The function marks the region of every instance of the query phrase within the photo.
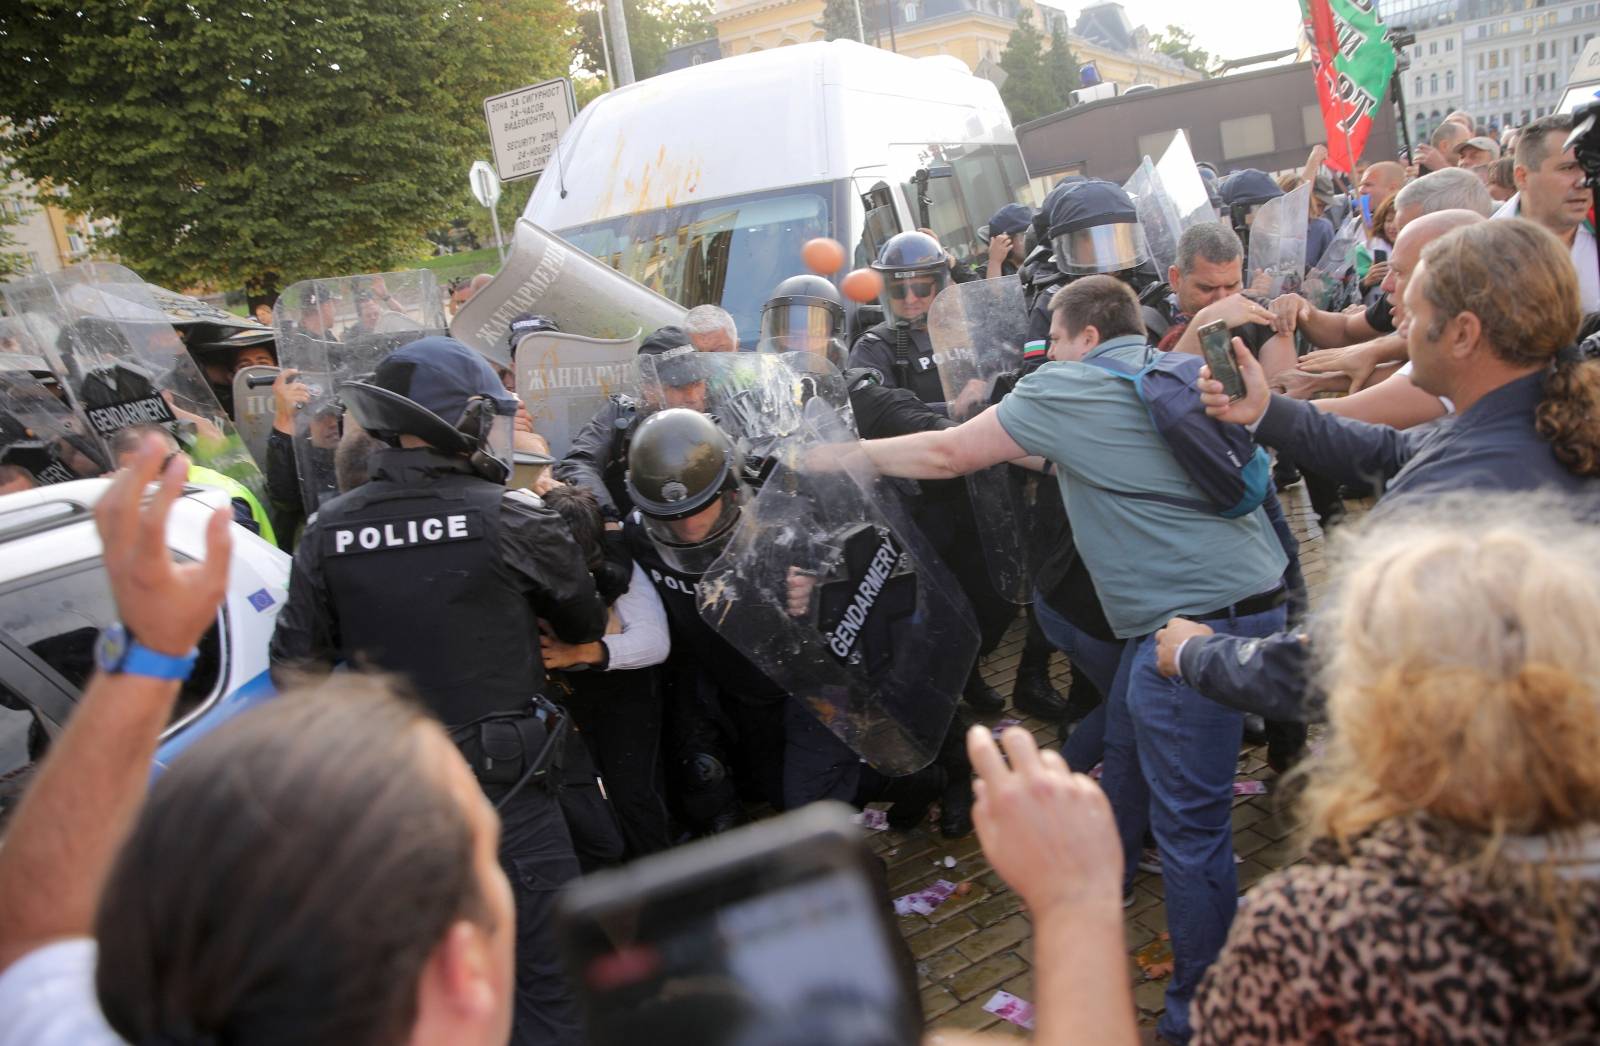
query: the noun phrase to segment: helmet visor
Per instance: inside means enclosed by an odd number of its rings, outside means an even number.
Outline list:
[[[1113,224],[1094,226],[1063,233],[1053,238],[1052,245],[1057,268],[1062,272],[1071,275],[1081,275],[1118,272],[1136,267],[1149,259],[1149,252],[1141,226],[1136,223],[1122,222]]]
[[[667,564],[681,573],[698,576],[706,573],[725,548],[740,517],[742,498],[741,491],[732,488],[721,493],[718,498],[699,511],[679,519],[666,520],[640,514],[646,533]]]
[[[797,301],[789,304],[768,306],[762,313],[760,336],[762,342],[770,341],[782,346],[781,351],[813,351],[811,346],[822,347],[837,334],[834,312],[822,304],[809,304]]]
[[[950,282],[949,270],[945,265],[902,275],[885,273],[883,299],[886,315],[909,321],[918,326],[925,324],[928,312],[934,299]]]

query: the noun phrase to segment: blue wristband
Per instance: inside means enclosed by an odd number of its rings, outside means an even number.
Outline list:
[[[108,674],[128,674],[175,681],[184,681],[188,679],[198,658],[198,649],[191,650],[187,655],[177,656],[160,653],[135,642],[122,624],[113,624],[102,631],[96,646],[96,662],[101,671]]]

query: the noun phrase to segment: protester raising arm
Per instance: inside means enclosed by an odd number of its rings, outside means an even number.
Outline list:
[[[90,936],[99,895],[113,860],[142,802],[159,734],[169,720],[181,681],[131,673],[94,675],[64,733],[57,738],[14,817],[0,855],[0,970],[49,941]],[[189,462],[182,454],[169,459],[159,440],[147,436],[129,468],[119,473],[96,507],[97,524],[104,547],[104,563],[122,623],[136,643],[169,659],[189,656],[215,617],[226,588],[231,547],[228,510],[218,509],[207,529],[207,554],[203,563],[176,565],[165,543],[166,525],[171,506],[181,494]],[[159,478],[159,489],[142,505],[146,486]]]
[[[968,752],[975,772],[973,819],[985,854],[993,867],[1025,901],[1033,921],[1037,994],[1035,1043],[1047,1046],[1081,1042],[1113,1046],[1138,1042],[1125,960],[1121,908],[1122,856],[1109,802],[1100,787],[1086,776],[1072,773],[1056,750],[1040,751],[1028,731],[1014,726],[1003,733],[1004,759],[986,726],[974,726],[967,735]]]

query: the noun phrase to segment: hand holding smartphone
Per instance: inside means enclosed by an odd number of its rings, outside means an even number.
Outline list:
[[[1244,397],[1246,391],[1242,374],[1234,357],[1229,330],[1225,322],[1220,320],[1204,325],[1198,332],[1203,354],[1213,378],[1222,384],[1230,400],[1238,400]]]

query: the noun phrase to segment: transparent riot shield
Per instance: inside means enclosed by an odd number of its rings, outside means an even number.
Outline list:
[[[977,415],[997,401],[996,385],[1020,372],[1028,318],[1021,285],[1016,279],[998,279],[951,285],[938,295],[929,312],[928,329],[951,417],[959,423]],[[1026,535],[1031,515],[1028,506],[1033,481],[1005,463],[967,475],[966,479],[984,555],[997,592],[1016,604],[1031,602],[1033,572]]]
[[[1307,231],[1311,185],[1307,183],[1255,209],[1249,229],[1247,290],[1269,300],[1283,293],[1299,292],[1306,268]]]
[[[1144,157],[1140,166],[1123,188],[1132,199],[1153,260],[1161,279],[1166,280],[1169,268],[1176,264],[1183,227],[1180,213],[1164,187],[1161,177],[1149,157]]]
[[[759,490],[743,509],[743,516],[728,545],[698,584],[700,616],[769,678],[802,702],[830,731],[876,769],[893,777],[915,772],[935,759],[979,645],[976,625],[959,588],[902,511],[883,479],[873,472],[837,416],[823,411],[775,446]]]
[[[1185,133],[1179,130],[1155,167],[1165,192],[1177,211],[1181,228],[1186,229],[1195,224],[1218,221],[1218,216],[1207,192]]]
[[[662,326],[680,324],[688,311],[522,217],[516,222],[511,249],[500,272],[456,313],[450,324],[450,333],[504,369],[511,366],[507,336],[511,321],[524,313],[539,313],[553,318],[565,332],[601,339],[627,339],[642,331],[647,335]]]
[[[60,272],[9,283],[2,289],[9,309],[23,319],[36,343],[47,349],[76,409],[88,423],[89,430],[109,444],[122,430],[139,425],[158,425],[173,435],[196,465],[231,477],[265,501],[265,484],[261,470],[166,317],[138,276],[120,265],[92,261]]]
[[[265,470],[267,443],[275,421],[276,405],[271,387],[281,369],[277,366],[254,365],[243,368],[236,373],[233,380],[233,398],[236,423],[241,437],[259,465]]]
[[[344,412],[337,390],[342,383],[369,377],[392,351],[422,336],[445,333],[443,302],[433,272],[421,270],[302,281],[284,290],[274,310],[280,365],[299,372],[295,380],[305,383],[311,396],[297,411],[294,440],[297,471],[306,512],[311,513],[339,493],[333,461],[342,433]]]
[[[23,469],[37,486],[99,476],[109,470],[112,462],[104,444],[70,406],[26,371],[0,371],[0,465]],[[6,474],[0,481],[10,485],[16,474]]]
[[[523,338],[518,348],[515,362],[516,392],[533,420],[534,430],[548,442],[551,454],[558,460],[566,455],[573,438],[613,394],[637,394],[635,362],[638,345],[637,336],[612,341],[559,332],[542,332]]]
[[[1339,311],[1359,299],[1359,289],[1354,270],[1356,251],[1365,240],[1361,217],[1358,213],[1346,220],[1322,255],[1308,270],[1300,294],[1318,308],[1328,311]]]

